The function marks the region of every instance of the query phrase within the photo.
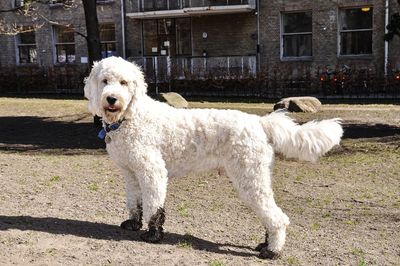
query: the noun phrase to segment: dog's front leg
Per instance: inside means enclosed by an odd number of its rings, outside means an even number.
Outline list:
[[[121,228],[128,230],[137,231],[141,229],[142,225],[142,203],[140,185],[138,179],[132,171],[126,169],[122,169],[123,174],[125,178],[126,185],[127,207],[129,214],[129,219],[121,223]]]
[[[166,196],[167,186],[167,170],[165,167],[165,163],[160,155],[156,151],[142,157],[150,159],[141,165],[140,169],[136,172],[139,180],[142,195],[143,217],[145,222],[148,223],[148,230],[141,235],[141,237],[144,241],[154,243],[161,241],[164,235],[163,230],[163,225],[165,221],[165,215],[164,204]]]

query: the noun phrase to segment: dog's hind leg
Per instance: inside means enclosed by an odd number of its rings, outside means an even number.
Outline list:
[[[258,158],[253,161],[246,156],[246,159],[235,160],[226,167],[226,171],[232,182],[237,189],[241,198],[247,204],[252,208],[260,219],[267,230],[267,237],[266,242],[258,246],[261,258],[275,259],[279,257],[284,245],[286,236],[286,228],[289,224],[289,219],[276,204],[274,199],[272,190],[269,164],[272,162],[272,156],[259,156]],[[264,157],[264,162],[260,159]]]
[[[141,229],[142,225],[142,196],[140,188],[139,182],[133,172],[129,170],[123,169],[123,174],[125,178],[126,186],[127,203],[127,207],[129,214],[129,219],[121,223],[121,228],[128,230],[137,231]]]
[[[258,246],[260,252],[259,257],[265,259],[263,258],[275,259],[279,257],[281,253],[283,247],[285,243],[286,233],[286,228],[289,224],[289,219],[276,204],[272,195],[266,198],[265,197],[266,204],[254,203],[252,204],[258,207],[254,207],[254,209],[264,208],[263,214],[261,209],[259,211],[258,216],[262,219],[263,223],[267,230],[266,234],[266,238],[265,242]]]

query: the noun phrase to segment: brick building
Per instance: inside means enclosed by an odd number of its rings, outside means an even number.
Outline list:
[[[83,79],[87,73],[87,49],[85,36],[86,32],[84,13],[80,1],[74,1],[78,4],[66,8],[62,3],[63,1],[52,0],[47,4],[38,4],[37,6],[40,18],[22,16],[17,12],[10,12],[0,13],[1,19],[10,24],[14,23],[23,28],[22,33],[15,35],[0,35],[0,91],[21,93],[28,92],[82,93],[83,85]],[[123,56],[122,47],[121,5],[119,1],[111,1],[103,0],[98,2],[98,15],[103,56],[116,55]],[[8,0],[0,2],[0,10],[6,10],[11,9],[21,4],[23,0]],[[40,26],[30,31],[35,24]]]
[[[321,67],[333,67],[346,65],[352,67],[373,69],[376,74],[383,75],[388,71],[400,69],[399,40],[393,41],[385,53],[385,42],[383,38],[385,31],[385,1],[360,0],[316,1],[283,1],[273,0],[271,1],[261,1],[260,10],[260,23],[264,28],[260,31],[261,47],[261,58],[260,62],[262,66],[275,65],[296,67],[302,65],[314,68]],[[390,11],[398,10],[397,1],[388,1]],[[387,67],[384,66],[387,59]]]
[[[150,83],[178,85],[171,80],[179,81],[227,78],[244,79],[274,76],[275,79],[289,79],[294,80],[315,77],[327,71],[342,69],[362,70],[381,78],[387,76],[391,77],[396,71],[400,71],[400,39],[396,38],[386,46],[383,39],[386,24],[385,18],[400,8],[395,0],[340,0],[334,1],[290,0],[141,0],[99,1],[98,13],[101,26],[104,45],[104,56],[112,54],[123,56],[142,65]],[[85,39],[78,34],[69,34],[50,24],[46,24],[35,32],[35,43],[30,36],[0,36],[1,49],[8,52],[0,55],[1,72],[8,68],[16,73],[23,72],[28,68],[38,70],[45,77],[51,76],[57,82],[64,81],[69,69],[81,74],[69,75],[81,79],[87,67]],[[82,6],[67,10],[57,7],[56,1],[51,1],[55,3],[45,7],[47,16],[64,25],[71,25],[74,31],[86,33]],[[36,57],[31,59],[25,46],[36,45]],[[47,90],[54,90],[53,82],[46,82]],[[59,91],[72,86],[59,85],[55,89]],[[78,92],[82,86],[75,86]],[[29,28],[29,21],[24,22]]]

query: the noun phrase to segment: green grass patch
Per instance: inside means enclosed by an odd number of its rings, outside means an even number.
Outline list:
[[[211,210],[215,212],[219,212],[223,207],[224,205],[222,203],[218,202],[214,202],[211,207]]]
[[[302,180],[302,176],[299,175],[295,177],[295,181],[297,182],[301,182]]]
[[[50,178],[50,182],[57,182],[61,180],[61,177],[59,176],[54,176]]]
[[[212,266],[225,266],[225,263],[221,261],[217,260],[212,260],[214,261],[211,261],[209,265]]]
[[[91,191],[98,191],[99,187],[99,185],[97,183],[93,182],[94,183],[90,183],[88,186],[88,189]]]
[[[287,259],[288,264],[291,265],[300,265],[300,263],[299,259],[293,256],[289,256]]]
[[[322,226],[318,223],[314,223],[311,225],[311,229],[314,230],[319,230],[321,227]]]
[[[193,236],[187,233],[186,233],[183,238],[184,239],[181,239],[177,245],[180,248],[192,248],[192,240]]]
[[[355,226],[359,223],[358,222],[353,220],[352,220],[345,221],[345,224],[351,226]]]
[[[181,203],[178,208],[178,211],[180,215],[184,217],[188,217],[189,215],[189,206],[185,203]]]

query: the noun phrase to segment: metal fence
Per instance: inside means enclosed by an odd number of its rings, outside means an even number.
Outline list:
[[[331,72],[317,70],[314,74],[309,73],[301,77],[290,77],[288,69],[276,69],[272,71],[262,71],[257,73],[257,64],[255,56],[198,57],[181,57],[173,58],[166,56],[150,57],[129,58],[142,67],[149,85],[149,93],[154,94],[169,91],[175,91],[187,96],[250,97],[278,98],[287,96],[312,95],[323,98],[400,98],[400,73],[392,73],[386,78],[364,70],[338,70]]]
[[[43,67],[35,66],[2,67],[0,70],[0,93],[14,93],[18,94],[37,93],[35,94],[44,93],[71,94],[83,94],[83,83],[84,77],[88,75],[88,71],[87,68],[83,68],[72,65],[70,66]]]
[[[271,72],[263,71],[256,73],[256,59],[252,56],[239,56],[235,57],[218,57],[214,58],[192,57],[173,58],[163,57],[145,57],[135,59],[144,69],[149,88],[149,94],[156,94],[162,92],[174,91],[186,96],[211,97],[248,97],[266,99],[275,99],[290,96],[312,95],[324,99],[369,99],[400,100],[400,73],[391,73],[386,77],[377,75],[371,71],[358,70],[329,73],[318,71],[300,78],[292,78],[286,74],[286,70],[282,69]],[[0,93],[27,94],[42,93],[63,94],[74,94],[83,95],[84,77],[88,75],[87,69],[73,65],[69,66],[58,66],[49,68],[21,66],[7,68],[3,66],[0,70]]]
[[[141,66],[147,78],[150,83],[162,83],[169,82],[172,80],[179,80],[186,79],[193,80],[215,78],[226,79],[230,78],[241,79],[256,76],[256,56],[236,56],[214,57],[180,57],[158,56],[156,57],[146,57],[130,58],[129,60],[135,62]]]
[[[194,80],[173,80],[169,83],[150,84],[149,91],[150,94],[172,91],[177,92],[185,96],[204,97],[246,97],[270,99],[275,99],[293,96],[314,96],[324,99],[400,99],[400,80],[377,78],[373,82],[366,85],[362,81],[358,86],[357,83],[350,84],[324,83],[317,79],[276,80],[272,78],[261,79],[259,78],[247,78],[245,79],[216,79]]]

